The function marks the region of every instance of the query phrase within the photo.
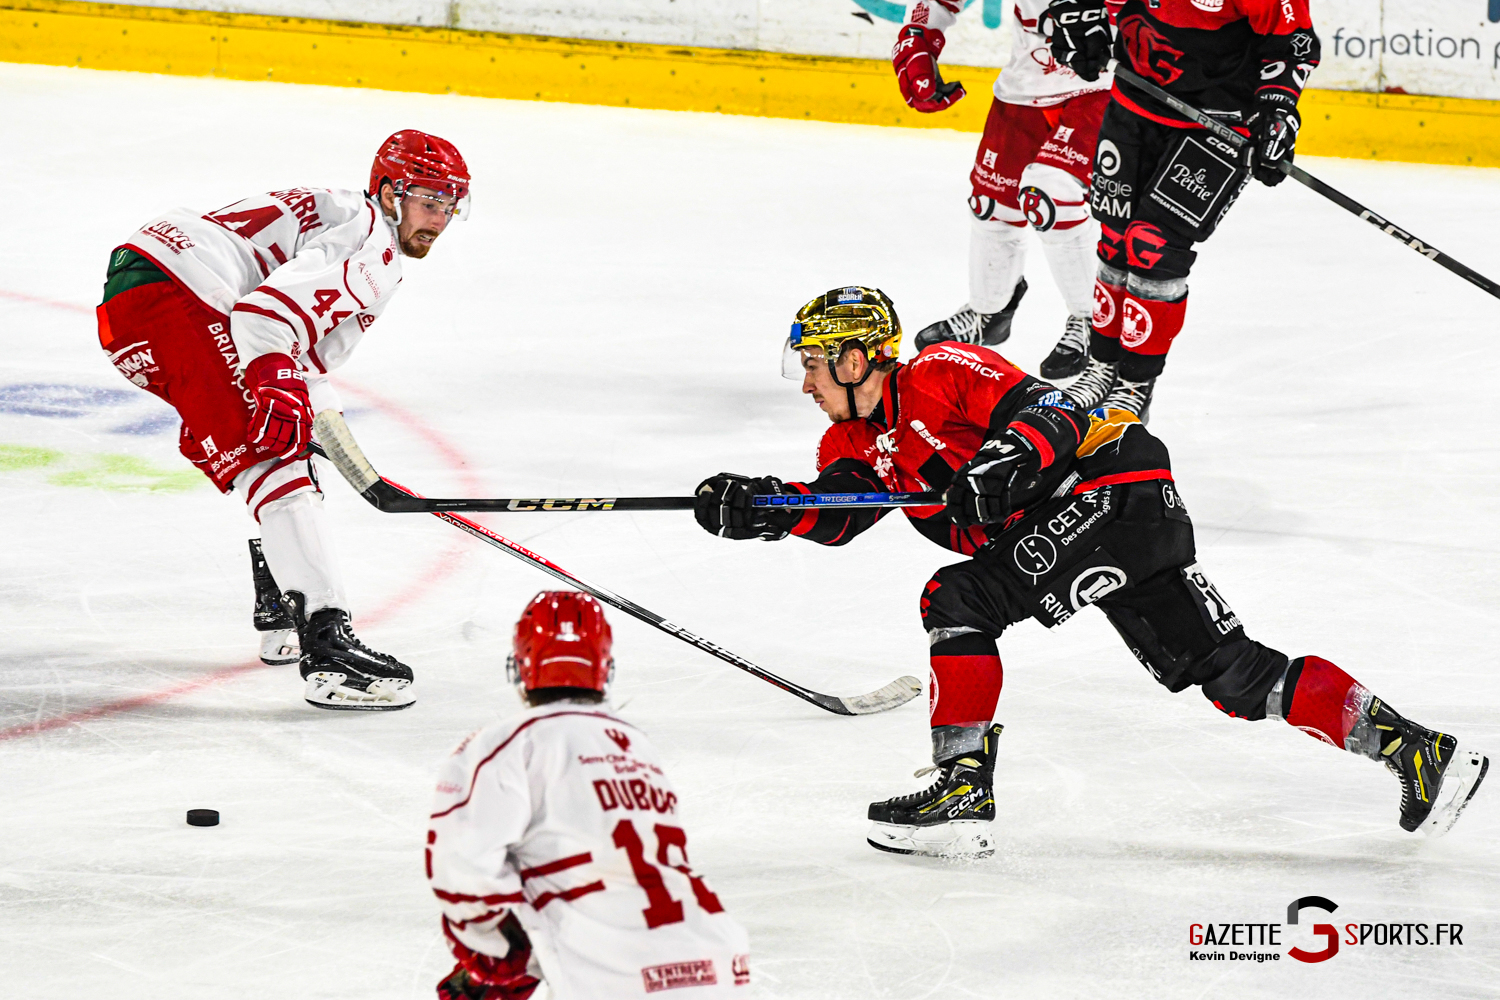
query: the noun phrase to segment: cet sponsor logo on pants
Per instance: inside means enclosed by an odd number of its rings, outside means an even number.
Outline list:
[[[643,968],[641,972],[643,977],[645,992],[651,993],[672,989],[704,985],[715,985],[717,981],[713,960],[708,959],[693,961],[667,964]]]

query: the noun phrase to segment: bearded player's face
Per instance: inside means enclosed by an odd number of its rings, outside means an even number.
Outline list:
[[[427,188],[412,186],[401,201],[401,221],[398,228],[398,239],[403,255],[419,259],[425,257],[438,237],[446,229],[456,208],[456,198]],[[388,215],[395,216],[395,196],[393,187],[388,185],[382,188],[382,204]]]

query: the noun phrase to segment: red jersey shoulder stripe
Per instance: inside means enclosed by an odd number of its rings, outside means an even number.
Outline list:
[[[598,718],[628,726],[639,731],[637,727],[605,713],[580,711],[565,711],[531,718],[521,724],[493,750],[478,763],[471,774],[468,793],[462,800],[438,812],[431,814],[430,819],[442,818],[466,806],[472,798],[479,771],[495,758],[523,732],[538,722],[568,716],[586,716]]]

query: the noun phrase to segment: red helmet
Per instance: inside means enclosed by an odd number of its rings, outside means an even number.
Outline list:
[[[457,202],[457,214],[460,219],[467,218],[470,177],[465,161],[455,146],[447,140],[415,130],[402,130],[393,134],[382,143],[372,165],[368,193],[378,199],[383,181],[389,180],[393,183],[398,200],[406,195],[409,186],[418,186],[453,196]]]
[[[565,687],[582,688],[604,693],[613,675],[612,632],[599,602],[588,594],[576,591],[544,591],[533,597],[516,624],[512,654],[507,663],[508,676],[528,693],[539,688]]]

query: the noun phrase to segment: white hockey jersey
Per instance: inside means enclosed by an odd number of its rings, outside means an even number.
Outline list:
[[[749,977],[747,936],[703,878],[691,869],[676,795],[647,736],[603,706],[565,701],[529,710],[466,738],[442,767],[428,838],[427,873],[451,933],[473,951],[504,958],[510,946],[497,928],[512,910],[532,941],[534,963],[558,1000],[632,997],[670,990],[684,999],[746,996]]]
[[[1047,108],[1083,94],[1107,90],[1112,86],[1112,72],[1106,71],[1094,82],[1085,81],[1070,69],[1053,58],[1048,40],[1039,29],[1039,19],[1052,0],[1014,0],[1010,53],[993,89],[995,98],[1005,103]],[[945,31],[955,22],[964,0],[919,0],[908,10],[907,23],[925,25]]]
[[[328,391],[321,376],[343,364],[401,283],[401,258],[394,226],[373,201],[357,191],[296,188],[247,198],[206,214],[179,207],[145,224],[125,245],[149,258],[211,308],[228,316],[240,368],[264,354],[285,353],[309,376],[309,392],[316,396]],[[313,399],[318,410],[329,404]]]

